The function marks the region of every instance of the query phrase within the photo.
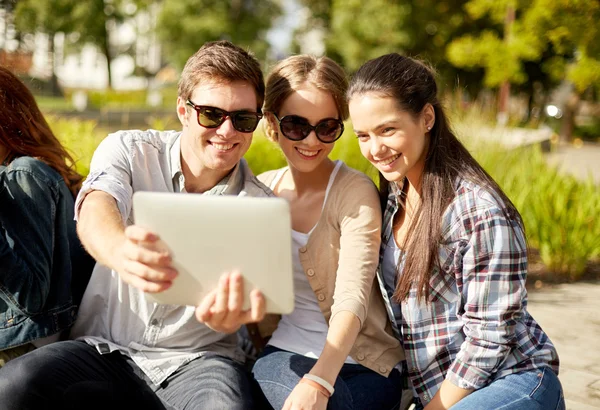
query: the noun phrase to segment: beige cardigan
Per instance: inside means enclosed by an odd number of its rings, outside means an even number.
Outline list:
[[[330,189],[323,211],[317,224],[310,236],[306,247],[300,248],[300,260],[326,321],[330,322],[331,318],[341,311],[350,311],[360,319],[361,329],[349,354],[355,361],[374,371],[387,376],[398,362],[404,359],[404,352],[399,342],[394,335],[376,279],[376,270],[378,266],[381,232],[381,210],[376,188],[371,180],[365,175],[342,164]],[[278,171],[274,170],[263,173],[258,177],[265,185],[270,186]],[[266,326],[260,325],[261,336],[265,337]]]

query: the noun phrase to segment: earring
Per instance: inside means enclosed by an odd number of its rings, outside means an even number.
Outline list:
[[[431,126],[428,126],[427,129],[429,132],[431,130]]]

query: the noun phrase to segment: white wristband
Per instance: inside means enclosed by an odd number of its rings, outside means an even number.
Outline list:
[[[312,374],[306,373],[303,377],[307,379],[311,380],[319,384],[325,388],[329,393],[331,395],[333,395],[334,391],[334,387],[328,382],[322,378],[318,376]]]

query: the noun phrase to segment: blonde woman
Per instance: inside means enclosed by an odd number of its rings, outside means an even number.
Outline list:
[[[301,55],[287,58],[275,66],[267,81],[264,109],[268,136],[279,144],[287,160],[287,167],[262,174],[258,178],[273,190],[276,195],[289,201],[292,213],[295,310],[282,318],[253,370],[254,375],[271,406],[276,409],[392,409],[398,406],[401,394],[401,374],[395,367],[404,357],[403,350],[393,334],[382,299],[374,285],[380,245],[381,212],[376,188],[368,177],[329,157],[336,140],[342,136],[348,112],[345,96],[348,82],[342,69],[330,58]]]

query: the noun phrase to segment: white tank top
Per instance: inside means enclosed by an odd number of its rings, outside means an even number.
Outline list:
[[[329,328],[320,309],[315,295],[309,283],[299,258],[299,248],[306,246],[309,238],[315,227],[307,233],[303,233],[292,230],[292,253],[295,306],[294,311],[288,315],[283,315],[268,344],[278,348],[312,358],[318,359],[325,345],[327,333]],[[336,161],[336,165],[330,176],[323,203],[324,208],[330,189],[342,163],[341,161]],[[287,169],[287,167],[280,170],[269,187],[273,190]],[[349,356],[344,363],[357,364],[354,360]]]

